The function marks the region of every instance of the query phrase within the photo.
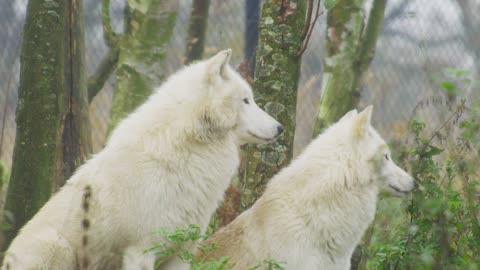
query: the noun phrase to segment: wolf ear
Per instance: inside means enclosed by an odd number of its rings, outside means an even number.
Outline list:
[[[368,133],[369,128],[371,125],[371,117],[372,115],[373,105],[370,105],[357,115],[355,119],[354,118],[353,129],[355,138],[360,139],[364,138]]]
[[[231,57],[231,49],[227,49],[220,52],[208,60],[208,70],[209,78],[210,80],[216,77],[217,76],[219,76],[224,79],[228,79],[226,69]]]
[[[354,109],[350,111],[345,114],[339,121],[339,122],[342,121],[349,119],[351,119],[358,114],[356,109]]]

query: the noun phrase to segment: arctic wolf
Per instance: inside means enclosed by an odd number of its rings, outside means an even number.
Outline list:
[[[358,114],[355,110],[348,113],[339,121],[314,140],[300,156],[271,180],[265,192],[251,208],[242,214],[230,224],[213,235],[204,243],[207,247],[216,244],[219,248],[206,256],[215,258],[230,257],[235,270],[243,270],[256,265],[263,259],[273,259],[286,262],[286,269],[299,270],[326,269],[324,270],[350,269],[350,257],[365,231],[374,218],[377,196],[381,190],[385,190],[397,196],[404,196],[416,186],[414,179],[391,161],[389,148],[370,123],[372,106]]]
[[[210,217],[220,202],[239,163],[239,145],[246,143],[262,143],[274,139],[283,131],[282,126],[255,104],[251,88],[228,64],[232,52],[226,49],[208,60],[191,65],[173,75],[140,107],[119,124],[112,134],[105,148],[82,166],[61,189],[20,232],[7,251],[2,269],[35,269],[64,270],[79,267],[83,269],[153,269],[156,258],[154,252],[144,253],[146,249],[165,241],[156,231],[162,228],[170,230],[196,224],[203,228],[207,226]]]

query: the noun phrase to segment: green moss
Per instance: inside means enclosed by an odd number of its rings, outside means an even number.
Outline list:
[[[12,239],[18,229],[35,214],[40,207],[48,200],[53,189],[53,181],[56,176],[57,144],[60,140],[60,128],[62,121],[64,98],[64,62],[66,43],[66,38],[58,38],[64,36],[65,26],[63,22],[66,18],[67,6],[64,2],[42,1],[30,1],[27,8],[27,15],[24,31],[24,41],[22,46],[19,97],[16,117],[17,127],[11,178],[8,189],[5,209],[13,214],[15,223],[12,231],[6,232],[7,243]],[[55,12],[56,16],[51,16],[48,11]]]
[[[242,208],[247,208],[260,196],[267,182],[279,169],[287,164],[292,157],[293,139],[295,124],[296,94],[301,63],[298,54],[303,42],[299,29],[303,29],[303,25],[305,21],[305,4],[302,0],[296,4],[290,3],[292,13],[286,13],[281,8],[281,1],[277,0],[264,1],[262,9],[262,18],[260,23],[259,42],[256,59],[256,71],[254,83],[254,90],[257,103],[284,125],[286,131],[276,142],[266,145],[250,146],[247,155],[247,165],[244,176],[239,179],[249,179],[249,181],[242,181],[240,185],[243,189],[242,200]]]
[[[164,8],[166,0],[152,0],[150,1],[142,1],[142,5],[129,1],[130,9],[130,24],[129,31],[124,38],[120,47],[119,66],[116,73],[117,79],[116,88],[113,100],[111,116],[109,126],[109,132],[118,124],[118,122],[144,102],[153,91],[154,86],[159,85],[164,78],[164,61],[166,54],[166,48],[172,34],[176,16],[176,11],[166,11]]]
[[[334,8],[329,10],[327,20],[327,37],[326,52],[324,70],[324,84],[323,93],[319,107],[319,113],[314,130],[314,136],[336,121],[345,113],[357,106],[361,93],[362,88],[361,79],[367,69],[373,55],[370,51],[375,45],[377,36],[383,20],[384,5],[379,7],[378,3],[372,6],[377,9],[370,15],[369,20],[373,20],[374,24],[369,24],[366,31],[367,35],[363,36],[364,28],[364,13],[362,8],[363,0],[339,0]],[[377,35],[373,34],[372,31],[376,31]],[[381,14],[381,18],[377,17]]]

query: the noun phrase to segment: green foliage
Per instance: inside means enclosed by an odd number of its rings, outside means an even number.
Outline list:
[[[338,1],[334,0],[325,0],[324,5],[324,6],[327,10],[330,9],[334,8],[337,3],[336,2]]]
[[[155,252],[155,255],[160,257],[155,266],[156,269],[169,259],[175,256],[182,261],[191,265],[190,270],[226,270],[231,269],[234,265],[229,262],[229,258],[223,257],[217,260],[212,258],[206,260],[203,258],[208,256],[211,252],[218,249],[216,245],[208,246],[200,244],[197,248],[201,256],[196,256],[189,250],[198,240],[205,240],[208,236],[201,233],[200,227],[196,225],[190,225],[185,229],[177,229],[173,232],[163,229],[158,232],[165,237],[168,241],[167,243],[161,243],[152,247],[144,252]],[[246,270],[283,270],[282,264],[285,262],[278,262],[272,259],[265,259],[259,264]]]
[[[369,248],[369,269],[480,269],[480,234],[478,215],[480,208],[474,197],[480,186],[474,171],[470,168],[471,162],[467,159],[468,151],[472,146],[469,140],[478,134],[478,118],[470,118],[458,124],[462,131],[460,137],[456,139],[456,145],[447,158],[438,156],[445,151],[433,143],[435,138],[445,136],[444,132],[445,123],[428,138],[421,135],[427,125],[419,120],[413,120],[410,124],[410,130],[414,137],[413,144],[404,156],[413,174],[421,184],[421,188],[414,193],[406,208],[405,220],[396,226],[394,231],[386,237],[382,238],[377,237]],[[449,119],[459,119],[466,109],[463,101]],[[442,163],[436,160],[444,160]]]
[[[377,217],[374,228],[375,232],[367,252],[368,269],[480,269],[480,226],[479,222],[480,206],[478,202],[480,187],[478,165],[480,150],[480,99],[468,101],[460,100],[457,106],[452,106],[454,111],[436,130],[428,134],[425,123],[415,119],[410,122],[409,129],[413,137],[413,143],[403,148],[398,157],[420,183],[420,188],[416,190],[410,200],[388,205],[379,204],[380,213],[393,213],[397,218],[383,220]],[[462,70],[447,69],[445,73],[447,80],[439,80],[439,86],[451,105],[458,100],[457,96],[465,87],[471,87],[470,72]]]

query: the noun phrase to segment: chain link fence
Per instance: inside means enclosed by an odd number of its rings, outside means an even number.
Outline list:
[[[381,133],[390,140],[400,140],[406,136],[408,120],[416,116],[435,126],[451,109],[439,86],[442,81],[448,79],[445,70],[449,68],[470,70],[473,77],[480,69],[480,59],[475,60],[475,52],[480,50],[479,42],[471,39],[480,39],[480,20],[470,15],[480,13],[480,4],[472,0],[458,0],[472,3],[469,7],[478,11],[467,13],[456,0],[390,0],[386,8],[384,25],[378,42],[374,60],[365,78],[365,87],[361,99],[361,107],[371,104],[375,105],[374,122]],[[14,0],[3,2],[0,11],[0,45],[3,51],[0,58],[0,158],[8,168],[11,162],[15,136],[15,115],[20,67],[19,60],[22,32],[26,10],[27,0]],[[321,90],[321,79],[326,27],[326,13],[319,19],[302,60],[302,71],[298,97],[295,149],[297,154],[310,140]],[[233,49],[233,64],[238,65],[243,57],[245,22],[245,1],[212,0],[210,5],[205,52],[205,58],[226,47]],[[86,21],[87,70],[91,75],[107,51],[103,38],[101,19],[101,1],[84,0]],[[186,37],[191,4],[191,0],[180,0],[176,24],[167,57],[165,69],[167,76],[182,66],[186,48]],[[113,75],[91,104],[91,111],[94,151],[101,149],[106,139],[106,132],[115,81]],[[114,30],[122,32],[122,16],[126,0],[112,0],[110,11]],[[458,95],[479,98],[478,89],[466,86]],[[365,12],[370,10],[371,1],[366,1]],[[473,22],[478,27],[468,28],[465,24]]]

